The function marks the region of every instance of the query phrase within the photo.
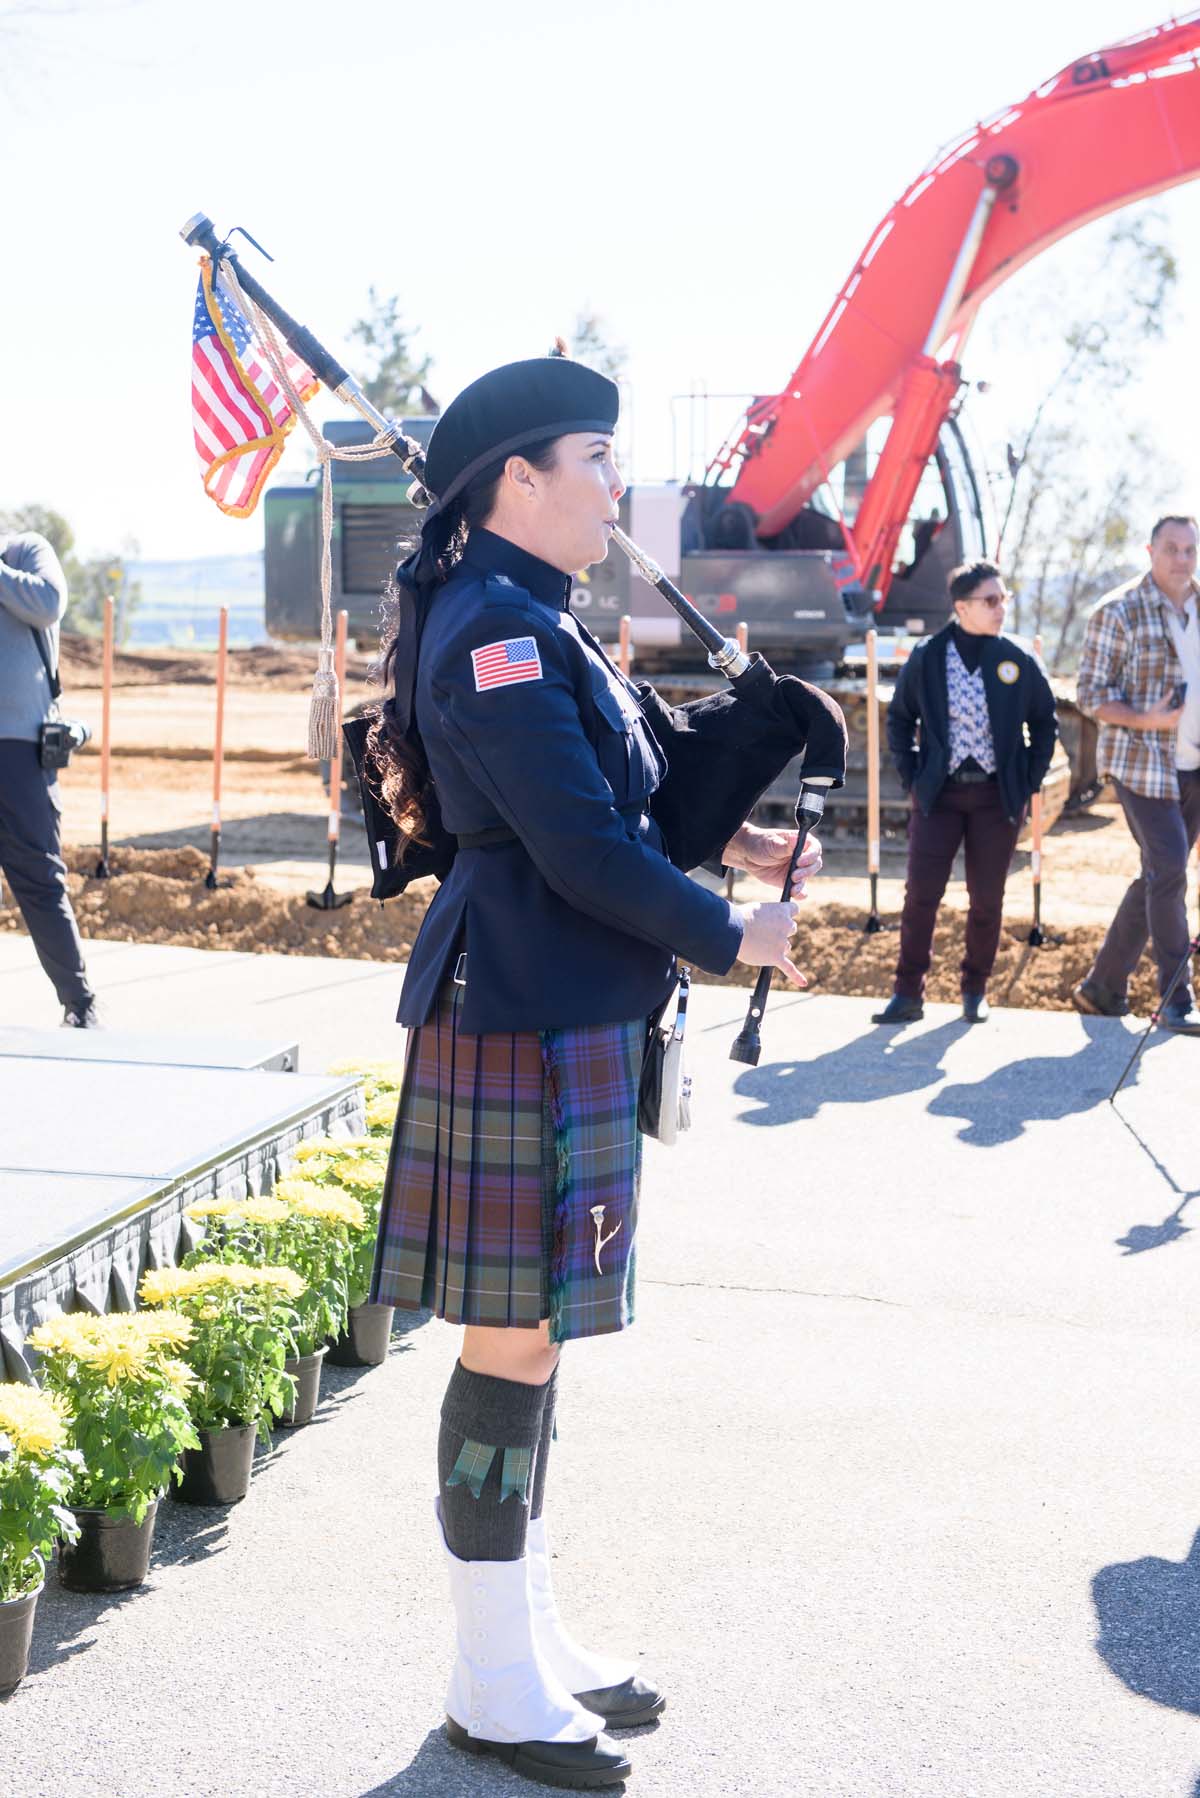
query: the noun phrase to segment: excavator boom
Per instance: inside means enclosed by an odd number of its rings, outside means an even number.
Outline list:
[[[731,497],[752,509],[760,539],[780,533],[877,420],[890,415],[893,426],[846,539],[859,583],[884,598],[898,536],[959,385],[958,359],[979,305],[1010,275],[1071,231],[1125,204],[1149,197],[1200,174],[1200,13],[1193,13],[1077,60],[1016,104],[976,126],[941,151],[898,201],[872,235],[811,345],[780,395],[756,405],[710,469],[710,479],[736,469]]]

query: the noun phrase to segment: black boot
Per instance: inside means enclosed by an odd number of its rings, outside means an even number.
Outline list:
[[[984,993],[964,992],[962,996],[962,1019],[969,1024],[981,1024],[987,1022],[990,1015],[990,1009]]]
[[[920,1020],[923,1016],[923,1005],[921,1000],[899,994],[895,994],[881,1013],[872,1014],[872,1022],[878,1024],[905,1024]]]

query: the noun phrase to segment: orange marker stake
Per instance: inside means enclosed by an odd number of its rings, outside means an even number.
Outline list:
[[[1031,798],[1031,868],[1033,888],[1033,924],[1027,940],[1031,946],[1044,946],[1046,939],[1041,923],[1043,813],[1042,794],[1040,790]],[[1042,654],[1042,638],[1038,634],[1034,639],[1034,650],[1040,660]]]
[[[104,602],[103,638],[101,780],[100,811],[101,833],[100,856],[94,871],[94,878],[108,878],[111,872],[108,859],[109,807],[111,755],[111,699],[114,659],[114,598],[109,594]]]
[[[228,644],[228,607],[222,606],[219,613],[219,627],[217,657],[217,687],[213,771],[213,804],[210,869],[204,884],[211,890],[217,887],[221,828],[220,807],[223,758],[223,736]]]
[[[877,905],[877,894],[880,858],[880,760],[877,655],[877,631],[873,628],[866,631],[866,691],[867,783],[867,842],[870,907],[863,931],[868,934],[878,933],[882,927]]]
[[[737,623],[736,632],[736,640],[740,651],[744,654],[748,653],[748,624],[744,621]]]
[[[337,709],[336,752],[330,761],[328,790],[329,804],[328,827],[328,875],[326,887],[320,892],[309,891],[306,896],[307,903],[315,909],[328,910],[339,909],[351,903],[353,895],[349,893],[338,895],[334,886],[340,831],[340,805],[342,762],[342,744],[341,729],[344,707],[348,612],[343,608],[337,613],[335,644],[335,671],[337,686]]]
[[[630,672],[632,657],[631,627],[632,621],[630,615],[623,615],[620,620],[619,633],[618,664],[623,675],[628,679]]]

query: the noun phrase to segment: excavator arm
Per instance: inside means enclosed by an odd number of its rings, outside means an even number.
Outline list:
[[[781,533],[878,418],[892,417],[890,432],[846,539],[858,582],[882,603],[890,581],[897,540],[960,383],[962,348],[981,302],[1008,277],[1068,233],[1118,207],[1156,194],[1200,174],[1200,12],[1191,14],[1077,60],[1017,104],[976,126],[946,148],[907,190],[872,235],[811,345],[780,395],[758,401],[709,469],[710,480],[735,468],[731,497],[751,508],[760,538]]]

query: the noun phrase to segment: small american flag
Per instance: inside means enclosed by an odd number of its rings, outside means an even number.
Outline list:
[[[214,288],[210,260],[202,260],[194,317],[192,368],[192,410],[194,439],[206,491],[227,514],[243,518],[253,513],[264,484],[283,451],[285,437],[295,421],[289,401],[277,383],[251,322],[220,275]],[[307,401],[318,390],[319,382],[303,362],[285,350],[285,366],[301,398]]]
[[[536,643],[531,636],[494,643],[472,650],[472,660],[476,690],[483,691],[500,686],[542,679],[542,667]]]

